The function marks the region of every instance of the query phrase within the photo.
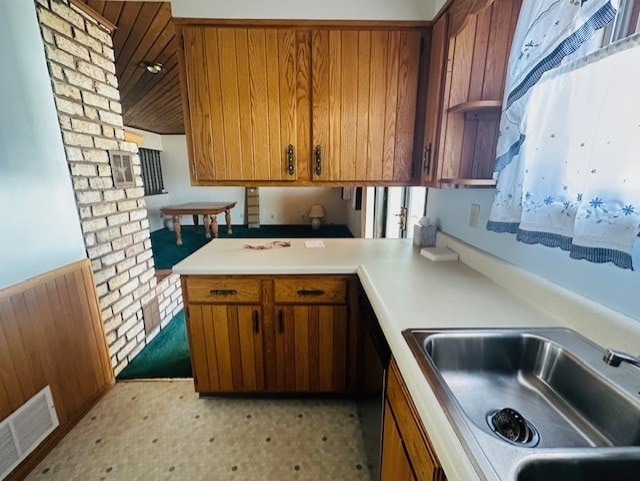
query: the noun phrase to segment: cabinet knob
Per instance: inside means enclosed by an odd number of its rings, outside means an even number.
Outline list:
[[[294,148],[292,144],[289,144],[287,148],[287,156],[288,174],[290,175],[294,175],[295,169],[295,161]]]
[[[314,151],[315,155],[315,171],[316,175],[320,176],[322,172],[322,155],[321,146],[317,144]]]

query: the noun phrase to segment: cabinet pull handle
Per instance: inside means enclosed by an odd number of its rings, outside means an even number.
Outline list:
[[[210,290],[210,295],[214,296],[217,295],[226,296],[230,296],[237,295],[237,290],[233,289],[214,289]]]
[[[278,333],[280,334],[284,333],[284,315],[282,310],[281,308],[278,312]]]
[[[325,294],[325,291],[320,289],[299,289],[298,291],[297,289],[297,294],[301,296],[320,296]]]
[[[258,334],[259,332],[259,316],[258,312],[254,310],[252,315],[253,319],[253,327],[254,333]]]
[[[423,157],[424,171],[428,173],[430,172],[431,157],[432,149],[432,143],[429,143],[428,146],[425,146],[423,154]]]
[[[295,161],[294,148],[292,144],[289,144],[287,148],[287,156],[288,174],[290,175],[294,175],[295,169]]]
[[[320,176],[322,172],[321,146],[320,145],[316,145],[315,150],[315,171],[316,175]]]

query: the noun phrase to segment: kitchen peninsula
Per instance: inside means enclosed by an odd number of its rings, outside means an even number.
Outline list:
[[[600,345],[634,351],[632,346],[640,344],[640,332],[635,321],[475,249],[445,234],[438,233],[438,245],[459,253],[460,261],[432,262],[419,255],[409,240],[323,239],[323,248],[306,248],[304,239],[290,239],[291,247],[262,250],[245,249],[243,240],[217,239],[175,266],[173,270],[187,279],[203,276],[296,276],[357,275],[381,325],[395,360],[436,454],[449,481],[475,481],[481,479],[425,379],[401,333],[406,328],[505,327],[531,327],[562,326],[574,329]],[[251,244],[260,244],[262,240],[252,240]]]

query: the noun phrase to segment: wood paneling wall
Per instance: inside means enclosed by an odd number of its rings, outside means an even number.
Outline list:
[[[44,387],[50,385],[60,425],[38,449],[18,467],[8,479],[21,479],[38,463],[114,382],[114,377],[105,340],[90,262],[86,259],[38,276],[22,283],[0,291],[0,419],[4,419]]]

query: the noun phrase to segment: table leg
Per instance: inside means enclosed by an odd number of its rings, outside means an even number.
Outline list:
[[[205,236],[206,240],[211,238],[211,216],[207,214],[204,214],[203,217],[204,224]]]
[[[194,231],[196,234],[196,236],[198,232],[199,220],[199,216],[196,214],[191,217],[193,217]]]
[[[232,234],[231,217],[230,213],[230,209],[226,209],[225,212],[225,218],[227,226],[227,235]]]
[[[177,245],[181,245],[183,244],[181,234],[181,230],[180,217],[179,215],[175,215],[174,217],[173,215],[173,223],[174,229],[176,236],[176,243]]]
[[[217,215],[213,215],[211,216],[212,220],[212,226],[213,236],[216,238],[220,237],[219,236],[218,228]]]

